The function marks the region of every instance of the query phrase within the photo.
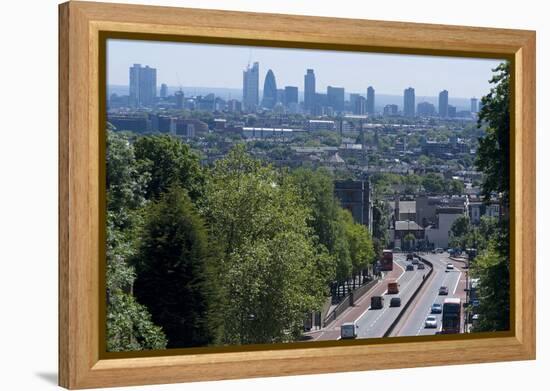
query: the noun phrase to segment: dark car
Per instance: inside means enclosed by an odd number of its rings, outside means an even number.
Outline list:
[[[442,308],[441,304],[437,303],[433,303],[431,307],[431,313],[434,314],[438,314],[442,312]]]
[[[439,289],[439,295],[448,295],[448,287],[444,286],[441,286]]]
[[[407,264],[406,267],[406,271],[414,271],[414,266],[411,264]]]
[[[413,260],[413,253],[408,253],[406,257],[406,260]]]
[[[390,307],[400,307],[401,305],[401,301],[400,297],[393,297],[390,301]]]
[[[423,263],[419,263],[417,267],[418,270],[423,270],[425,269],[425,265]]]
[[[384,298],[380,296],[373,296],[371,299],[371,309],[382,309],[384,304]]]

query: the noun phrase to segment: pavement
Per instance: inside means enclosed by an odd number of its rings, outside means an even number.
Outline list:
[[[443,305],[444,298],[458,297],[464,302],[466,298],[466,289],[467,269],[462,268],[466,265],[459,260],[453,260],[449,258],[447,254],[427,254],[422,256],[433,264],[434,270],[430,278],[425,284],[392,332],[391,336],[401,336],[434,335],[441,327],[441,314],[431,314],[431,306],[434,302]],[[436,316],[437,322],[437,328],[428,329],[424,327],[425,320],[428,315],[432,315]],[[439,295],[439,288],[446,285],[449,290],[449,295]],[[455,268],[451,271],[446,271],[446,267],[448,263],[452,263]]]

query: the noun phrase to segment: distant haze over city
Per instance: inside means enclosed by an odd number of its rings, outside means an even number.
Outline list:
[[[445,89],[449,91],[449,102],[460,108],[469,106],[467,99],[487,94],[493,69],[499,64],[499,60],[348,52],[301,49],[271,48],[223,45],[151,42],[124,40],[109,40],[107,47],[107,74],[109,93],[128,94],[128,69],[135,63],[157,68],[157,82],[168,84],[170,94],[181,87],[185,94],[201,94],[212,92],[223,98],[242,99],[243,71],[249,63],[259,62],[260,90],[266,74],[270,68],[274,73],[278,88],[296,85],[302,98],[304,87],[304,75],[309,67],[315,71],[317,91],[325,91],[327,86],[344,87],[347,95],[351,93],[366,94],[367,86],[374,86],[377,96],[376,106],[393,103],[401,105],[404,88],[413,87],[416,92],[416,102],[427,101],[435,104],[439,92]]]

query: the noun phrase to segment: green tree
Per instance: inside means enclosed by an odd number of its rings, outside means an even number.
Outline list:
[[[168,348],[200,346],[210,343],[212,339],[207,320],[209,295],[208,274],[209,262],[213,256],[204,224],[185,190],[173,186],[148,208],[138,253],[133,257],[137,275],[134,290],[136,298],[149,309],[155,323],[161,325],[168,338]]]
[[[131,144],[126,136],[109,130],[107,134],[107,144],[106,197],[107,201],[106,234],[106,286],[107,290],[106,341],[108,351],[133,351],[149,349],[166,349],[166,338],[161,328],[154,324],[146,307],[137,303],[132,294],[133,285],[135,278],[135,269],[127,263],[135,253],[136,233],[141,223],[140,210],[145,203],[144,190],[148,178],[139,173]]]
[[[447,188],[448,186],[448,191],[449,195],[459,195],[463,194],[464,190],[464,184],[461,180],[451,179],[448,183]]]
[[[145,195],[147,199],[156,199],[163,193],[173,186],[178,186],[182,187],[188,191],[189,195],[193,200],[197,200],[202,194],[204,183],[204,177],[200,167],[198,156],[191,151],[188,145],[174,137],[166,135],[152,135],[138,138],[134,144],[135,156],[142,174],[146,175],[150,178],[145,190]]]
[[[423,177],[422,181],[422,185],[426,191],[426,192],[436,194],[440,194],[444,193],[446,188],[444,179],[437,175],[433,173],[428,173]]]
[[[301,198],[298,190],[291,179],[249,157],[242,146],[236,146],[224,159],[217,161],[209,176],[203,212],[211,226],[212,237],[217,239],[222,254],[216,274],[222,291],[222,299],[218,301],[218,311],[221,315],[221,331],[218,342],[224,344],[264,343],[292,341],[301,336],[305,314],[319,309],[327,293],[321,266],[326,260],[326,254],[318,251],[308,222],[311,218],[311,211]]]
[[[489,83],[494,84],[488,95],[482,97],[482,108],[478,114],[478,127],[485,129],[485,135],[479,139],[479,145],[475,162],[477,169],[483,173],[482,191],[487,202],[494,192],[502,194],[503,201],[507,203],[510,185],[509,167],[510,159],[510,66],[508,62],[503,62],[494,70],[495,74]]]
[[[479,310],[480,320],[474,331],[485,331],[508,330],[510,326],[509,322],[510,312],[510,271],[509,222],[508,211],[510,179],[509,175],[510,149],[509,141],[510,137],[510,64],[506,62],[501,64],[494,70],[495,74],[490,82],[495,85],[491,89],[490,93],[482,98],[483,107],[479,114],[478,127],[485,129],[485,135],[479,139],[479,146],[475,163],[478,170],[483,171],[482,192],[486,201],[490,200],[493,194],[497,194],[500,198],[501,208],[504,211],[500,217],[495,229],[490,225],[479,227],[494,232],[484,252],[476,258],[472,272],[473,277],[479,278],[480,305]]]
[[[357,275],[369,265],[370,265],[374,262],[375,256],[371,234],[364,225],[355,222],[350,212],[346,210],[342,211],[349,251],[351,258],[353,275]]]
[[[327,269],[323,274],[327,276],[327,283],[334,280],[342,282],[351,276],[352,270],[352,261],[345,230],[345,226],[339,201],[334,197],[334,186],[333,179],[330,173],[324,169],[313,170],[300,168],[293,172],[292,178],[304,201],[312,212],[312,218],[308,221],[317,239],[318,243],[326,248],[331,256],[332,262],[326,265]]]
[[[509,266],[508,256],[501,254],[496,241],[491,241],[488,248],[479,255],[476,258],[472,268],[472,274],[479,279],[478,286],[479,307],[477,311],[479,316],[479,320],[475,327],[474,331],[500,331],[509,330],[510,324],[509,313],[510,315],[510,289]]]

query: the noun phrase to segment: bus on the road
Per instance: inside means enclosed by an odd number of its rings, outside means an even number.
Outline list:
[[[383,271],[389,271],[393,270],[393,251],[388,249],[384,249],[382,253],[382,258],[380,262],[380,270]]]
[[[442,319],[441,334],[453,334],[460,333],[461,329],[461,318],[462,304],[460,298],[446,298],[443,304]]]

